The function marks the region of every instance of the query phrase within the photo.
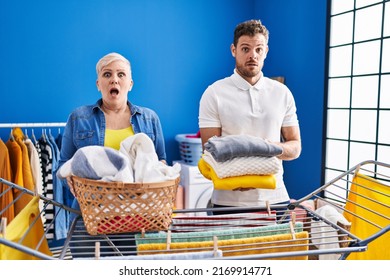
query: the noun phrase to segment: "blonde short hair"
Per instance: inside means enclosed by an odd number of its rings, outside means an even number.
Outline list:
[[[130,76],[131,78],[131,65],[128,59],[118,53],[113,52],[104,56],[100,59],[96,65],[96,71],[98,78],[102,69],[109,64],[115,61],[121,61],[125,63],[129,66],[129,70]]]

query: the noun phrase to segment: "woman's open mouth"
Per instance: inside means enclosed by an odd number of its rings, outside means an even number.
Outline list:
[[[113,95],[118,95],[119,94],[119,90],[115,88],[111,88],[113,89],[110,89],[110,94]]]

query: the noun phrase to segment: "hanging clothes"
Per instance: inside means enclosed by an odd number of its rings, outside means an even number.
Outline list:
[[[12,182],[19,186],[24,187],[23,174],[22,159],[23,159],[21,147],[17,144],[15,140],[10,138],[5,144],[6,144],[9,153],[11,169],[12,178],[11,182]],[[14,206],[15,215],[21,212],[31,199],[31,196],[24,194],[20,191],[14,188],[14,197],[15,201]],[[20,198],[17,200],[15,199]]]
[[[35,196],[30,201],[18,215],[7,225],[6,230],[5,239],[18,243],[27,247],[32,248],[50,256],[52,255],[45,237],[42,221],[39,217],[40,216],[38,202],[39,198]],[[0,244],[0,260],[35,260],[37,258],[20,250]]]
[[[0,214],[1,212],[0,218],[4,217],[7,218],[7,221],[10,222],[12,221],[15,215],[14,210],[13,199],[14,201],[13,193],[12,189],[6,184],[0,183],[0,194],[2,194],[0,198]],[[11,168],[9,155],[7,147],[4,142],[0,138],[0,177],[6,180],[11,182],[12,180]]]
[[[41,165],[41,161],[40,156],[35,145],[34,144],[31,139],[27,138],[23,141],[27,147],[29,155],[31,170],[35,188],[35,192],[40,195],[44,194],[43,193],[43,182]],[[44,207],[44,203],[42,199],[39,202],[39,209],[42,211]]]
[[[54,200],[62,204],[66,205],[66,201],[65,199],[66,195],[67,195],[62,181],[56,176],[55,172],[57,169],[60,155],[60,151],[56,142],[56,140],[52,134],[50,128],[48,132],[50,133],[46,134],[46,139],[52,150],[52,175],[53,181],[52,179],[53,189],[53,196]],[[55,217],[54,224],[54,236],[56,240],[66,238],[68,231],[68,226],[69,213],[61,208],[57,206],[54,206],[54,213]]]
[[[48,142],[46,138],[46,134],[43,132],[40,138],[38,139],[37,144],[40,148],[41,154],[41,160],[43,180],[43,195],[49,199],[54,200],[53,185],[53,174],[52,169],[53,153],[52,148]],[[44,225],[47,233],[46,237],[49,239],[54,239],[54,228],[53,224],[54,216],[54,207],[52,204],[48,204],[45,210],[45,223]]]
[[[22,169],[23,183],[25,188],[34,192],[35,192],[35,186],[30,163],[30,158],[28,149],[25,143],[24,144],[25,136],[20,127],[15,127],[12,131],[13,136],[15,140],[20,147],[22,152]]]
[[[389,187],[367,176],[357,173],[353,180],[346,205],[344,215],[351,223],[351,233],[362,239],[368,238],[380,230],[380,229],[372,224],[375,224],[381,227],[386,227],[389,223],[388,218],[374,213],[389,213],[390,199],[390,191]],[[347,260],[390,260],[390,232],[387,232],[368,244],[368,250],[364,252],[351,253]],[[372,221],[370,223],[366,221]]]

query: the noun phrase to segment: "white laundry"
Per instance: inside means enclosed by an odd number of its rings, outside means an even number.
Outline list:
[[[129,163],[129,169],[133,174],[134,182],[144,183],[149,182],[158,182],[176,179],[180,176],[181,165],[177,163],[172,166],[169,166],[158,160],[152,140],[144,133],[138,133],[129,137],[128,137],[121,142],[119,151],[123,154],[127,156]]]
[[[330,225],[322,221],[318,222],[313,221],[311,225],[311,232],[312,238],[314,243],[319,243],[314,245],[319,249],[337,249],[340,247],[339,244],[338,234],[337,230]],[[344,225],[350,225],[350,222],[340,213],[333,207],[329,205],[325,205],[314,211],[320,216],[334,224],[340,223]],[[337,260],[340,256],[340,254],[321,254],[319,257],[320,260]]]
[[[145,133],[139,133],[125,139],[121,142],[119,151],[109,147],[105,147],[94,145],[81,148],[58,170],[57,174],[59,178],[65,178],[73,175],[78,177],[96,180],[124,182],[125,183],[142,183],[159,182],[177,179],[180,175],[181,166],[177,163],[173,166],[169,166],[158,160],[152,140]]]

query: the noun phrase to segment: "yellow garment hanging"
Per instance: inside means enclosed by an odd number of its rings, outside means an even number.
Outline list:
[[[24,238],[21,244],[34,250],[40,251],[42,253],[51,256],[52,254],[48,245],[39,211],[38,205],[39,199],[38,197],[33,197],[32,199],[25,207],[12,221],[6,228],[5,239],[17,243],[21,240],[22,236]],[[16,249],[0,244],[0,260],[34,260],[38,258]],[[32,225],[32,223],[37,218],[36,224]],[[27,236],[23,235],[27,233]],[[29,229],[31,225],[31,229]]]
[[[13,191],[10,186],[6,185],[7,184],[0,183],[0,192],[1,196],[0,203],[0,212],[7,207],[8,207],[0,216],[0,218],[3,217],[7,218],[8,223],[12,221],[14,217],[14,206],[12,203],[14,199],[13,196]],[[8,150],[4,143],[0,138],[0,177],[6,180],[11,182],[12,180],[10,161]]]
[[[362,239],[367,238],[379,231],[379,228],[365,221],[365,219],[382,227],[388,226],[390,223],[390,190],[389,186],[384,185],[377,181],[367,176],[358,173],[354,178],[351,187],[351,191],[348,196],[348,201],[346,204],[345,209],[355,214],[354,216],[346,211],[345,210],[344,215],[351,223],[351,233]],[[390,232],[388,232],[368,244],[368,249],[364,252],[352,253],[348,256],[347,260],[390,260]],[[374,214],[366,209],[370,209],[378,213],[387,214],[387,218]]]
[[[281,234],[239,239],[217,240],[218,248],[223,251],[223,256],[233,256],[248,255],[287,252],[304,251],[308,251],[308,238],[309,236],[307,231],[303,231],[295,234],[296,239],[292,239],[292,234]],[[170,243],[170,249],[181,249],[180,252],[192,252],[209,250],[213,248],[214,242],[212,241],[204,241],[200,242],[194,242]],[[138,255],[151,254],[150,250],[167,250],[160,253],[172,253],[167,248],[167,244],[159,243],[154,243],[152,244],[141,244],[137,246]],[[287,257],[273,258],[276,259],[282,259],[307,260],[309,256],[293,256],[291,257]]]
[[[274,175],[247,175],[227,177],[222,179],[218,177],[212,167],[202,158],[198,162],[198,167],[200,171],[207,179],[212,180],[214,187],[214,189],[219,190],[232,190],[238,188],[251,188],[272,189],[276,189],[276,179]]]

